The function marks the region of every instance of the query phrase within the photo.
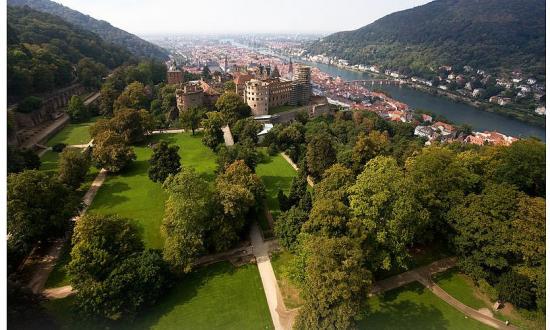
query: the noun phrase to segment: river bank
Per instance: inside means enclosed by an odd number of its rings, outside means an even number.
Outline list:
[[[453,99],[443,95],[436,89],[432,89],[418,88],[423,86],[414,87],[407,83],[399,86],[387,85],[376,85],[376,88],[384,91],[390,93],[394,99],[407,104],[413,109],[420,109],[428,111],[432,113],[441,115],[456,124],[468,124],[476,131],[497,131],[509,135],[519,137],[528,137],[532,136],[540,139],[546,141],[546,131],[543,127],[514,118],[500,112],[491,111],[491,109],[481,109],[457,98]],[[372,80],[375,76],[365,72],[340,68],[336,66],[313,62],[301,59],[295,59],[296,62],[308,65],[317,68],[321,71],[335,77],[338,76],[345,80]]]

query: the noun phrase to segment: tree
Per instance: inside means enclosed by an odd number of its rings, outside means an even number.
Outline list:
[[[511,146],[499,148],[495,161],[490,163],[490,168],[491,178],[498,182],[507,182],[513,184],[523,191],[531,195],[545,197],[545,185],[546,163],[545,144],[534,139],[527,139],[514,142]]]
[[[323,172],[336,162],[336,152],[332,144],[331,138],[326,134],[317,134],[312,137],[312,139],[308,142],[306,155],[308,172],[317,180],[321,178],[323,174]]]
[[[146,110],[122,109],[117,111],[113,117],[109,119],[98,119],[90,128],[90,134],[92,138],[96,139],[99,134],[108,131],[112,131],[118,134],[124,138],[125,143],[130,144],[138,143],[144,141],[147,135],[154,127],[154,119],[150,113]]]
[[[177,174],[181,170],[180,157],[178,153],[179,147],[174,145],[170,147],[166,141],[162,141],[153,147],[153,154],[149,162],[150,166],[148,170],[148,177],[154,182],[164,182],[168,176]]]
[[[24,99],[18,104],[17,108],[17,112],[24,113],[30,113],[35,111],[40,110],[43,104],[43,100],[41,98],[33,96],[29,96]]]
[[[265,197],[265,189],[261,181],[241,159],[226,167],[224,171],[217,176],[215,184],[215,192],[216,214],[209,229],[209,234],[208,245],[214,248],[215,251],[221,251],[230,247],[238,240],[247,221],[249,212]]]
[[[298,315],[295,326],[296,329],[348,329],[353,327],[355,321],[361,314],[365,307],[368,292],[372,282],[371,272],[364,265],[362,251],[358,244],[348,237],[334,238],[310,236],[304,243],[305,266],[303,275],[302,292],[305,302]]]
[[[135,81],[130,83],[118,97],[115,102],[113,107],[115,112],[121,109],[129,108],[134,109],[149,109],[149,93],[144,85],[139,82]]]
[[[528,278],[513,271],[509,271],[501,276],[496,287],[499,299],[506,302],[510,302],[517,307],[522,308],[531,308],[534,304],[534,295],[532,289],[532,285]]]
[[[354,235],[360,238],[367,253],[366,259],[370,263],[372,271],[385,270],[400,267],[405,267],[408,254],[405,247],[419,239],[418,234],[427,226],[429,214],[416,199],[410,188],[410,184],[394,158],[382,156],[378,156],[367,163],[364,170],[357,178],[356,182],[349,190],[349,200],[353,218],[352,231]]]
[[[298,242],[298,235],[304,223],[307,219],[307,213],[297,207],[293,207],[287,211],[282,213],[278,216],[276,221],[274,230],[280,245],[286,249],[292,251],[294,251]]]
[[[234,81],[228,81],[224,83],[224,91],[227,92],[235,92],[236,90],[236,85]]]
[[[168,192],[168,198],[165,204],[165,211],[161,230],[165,237],[165,243],[163,251],[163,256],[173,269],[184,272],[189,272],[197,255],[204,249],[204,234],[208,226],[208,222],[211,218],[212,210],[212,193],[208,182],[204,179],[191,168],[184,167],[180,172],[167,178],[162,187]]]
[[[9,245],[17,247],[16,255],[20,256],[29,251],[31,247],[39,241],[60,236],[64,233],[71,217],[76,214],[80,204],[77,196],[67,187],[61,183],[54,177],[38,170],[28,170],[15,174],[10,174],[7,179],[7,230],[10,236],[8,240]],[[10,260],[10,262],[17,263],[18,260]]]
[[[325,171],[323,175],[323,179],[314,186],[314,199],[334,199],[343,202],[347,202],[348,192],[349,187],[354,183],[355,179],[352,171],[340,164],[335,164]]]
[[[7,173],[17,173],[27,169],[39,169],[41,162],[39,157],[32,150],[28,149],[18,149],[12,146],[7,145]]]
[[[136,159],[136,156],[132,148],[126,145],[125,140],[121,135],[113,131],[107,130],[97,135],[94,140],[94,145],[92,153],[92,157],[98,168],[104,168],[109,171],[115,173],[120,171],[130,164],[131,161]]]
[[[77,291],[76,304],[79,309],[88,315],[99,316],[115,320],[134,317],[143,306],[152,305],[168,285],[168,269],[158,251],[143,251],[143,244],[137,228],[130,220],[113,216],[106,216],[87,214],[79,220],[75,228],[75,233],[73,237],[73,248],[71,252],[71,261],[67,267],[71,278],[71,283]]]
[[[210,149],[215,150],[218,146],[224,142],[224,135],[222,130],[223,122],[223,118],[221,113],[217,112],[208,112],[206,114],[207,118],[202,120],[201,124],[204,129],[204,133],[202,139],[203,144],[210,148]]]
[[[239,120],[247,117],[251,115],[251,111],[249,106],[247,105],[239,95],[233,92],[226,92],[220,96],[216,102],[215,106],[217,110],[223,115],[224,122],[231,126]]]
[[[509,255],[513,253],[514,245],[511,241],[512,236],[511,225],[516,213],[516,207],[519,194],[514,186],[507,184],[488,184],[481,194],[471,194],[466,197],[463,203],[457,204],[449,211],[447,217],[455,233],[452,242],[459,258],[459,262],[463,270],[476,279],[487,279],[491,274],[505,270],[510,266]]]
[[[231,128],[232,133],[234,138],[237,142],[241,142],[246,140],[254,143],[258,143],[258,134],[262,129],[262,124],[254,120],[253,118],[249,117],[250,118],[246,118],[236,121],[235,124]]]
[[[247,144],[236,143],[238,144],[231,146],[220,145],[218,148],[218,152],[217,155],[218,171],[222,171],[229,165],[233,163],[238,160],[243,160],[250,169],[254,170],[256,166],[260,159],[260,155],[254,146]]]
[[[108,81],[101,86],[99,103],[100,113],[105,116],[111,116],[113,113],[113,107],[114,103],[121,93],[116,87],[114,82]]]
[[[76,223],[72,240],[71,260],[67,268],[71,278],[71,284],[77,289],[83,288],[87,284],[95,282],[101,282],[108,278],[109,274],[124,260],[134,254],[142,251],[144,247],[138,228],[132,220],[112,215],[103,215],[92,213],[87,213]]]
[[[430,147],[422,149],[421,153],[416,156],[409,159],[406,163],[407,176],[414,182],[411,186],[417,199],[430,213],[430,229],[428,232],[432,235],[446,235],[449,231],[446,215],[452,206],[460,204],[465,194],[472,192],[479,182],[479,177],[467,169],[457,158],[454,152],[447,148],[441,147]]]
[[[302,227],[303,232],[316,235],[316,236],[337,237],[351,236],[349,229],[349,224],[351,217],[350,208],[340,201],[336,200],[322,199],[316,199],[311,210],[308,221]]]
[[[184,111],[180,115],[180,121],[183,128],[192,130],[192,135],[195,135],[195,131],[199,126],[206,112],[204,108],[193,107]]]
[[[76,122],[80,122],[85,120],[89,118],[89,114],[88,109],[81,97],[76,95],[73,95],[70,100],[66,111],[69,116],[72,120]]]
[[[107,68],[101,63],[96,63],[93,59],[89,58],[82,58],[77,64],[76,68],[77,76],[80,81],[85,87],[94,88],[99,88],[102,83],[102,79],[107,73]]]
[[[360,173],[367,162],[371,159],[377,156],[382,154],[389,146],[389,138],[387,132],[380,132],[376,130],[372,130],[368,135],[364,134],[360,134],[358,137],[352,152],[353,168],[355,173]]]
[[[90,166],[90,162],[89,155],[73,148],[65,148],[60,155],[58,176],[60,181],[65,184],[74,189],[77,189],[83,183]]]

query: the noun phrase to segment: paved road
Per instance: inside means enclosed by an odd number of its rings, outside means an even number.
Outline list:
[[[429,265],[421,267],[399,274],[377,282],[372,287],[370,294],[377,294],[394,289],[398,288],[407,284],[420,280],[420,278],[432,275],[450,269],[456,265],[456,257],[444,259],[434,262]]]
[[[227,126],[222,127],[222,130],[224,134],[224,139],[226,146],[230,146],[234,145],[234,140],[231,132],[229,126],[225,125]]]
[[[264,242],[258,225],[254,223],[251,228],[250,237],[253,249],[254,256],[256,257],[257,264],[271,315],[275,330],[286,330],[292,328],[292,324],[296,315],[296,311],[287,311],[283,301],[273,269],[269,257],[269,243]]]
[[[282,154],[281,152],[282,157],[297,171],[299,171],[299,168],[287,154],[283,152]],[[309,175],[307,178],[308,184],[312,187],[314,186],[314,182],[312,178]]]

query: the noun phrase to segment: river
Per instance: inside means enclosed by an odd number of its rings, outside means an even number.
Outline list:
[[[375,85],[377,89],[381,89],[390,93],[393,98],[406,104],[413,109],[423,109],[432,113],[438,114],[443,116],[456,124],[467,124],[471,126],[474,131],[497,131],[507,135],[518,137],[527,137],[534,136],[546,142],[546,135],[545,128],[538,127],[500,114],[488,112],[463,103],[455,102],[445,97],[434,95],[405,86],[381,85]],[[335,77],[338,76],[345,80],[360,80],[373,79],[368,73],[342,69],[332,65],[307,61],[299,59],[293,59],[296,63],[301,63],[316,67],[323,72]],[[254,49],[266,55],[281,57],[269,49]],[[241,44],[232,40],[227,40],[235,45],[251,49],[251,47]]]
[[[520,137],[526,137],[533,136],[545,141],[546,133],[544,128],[534,126],[524,122],[495,113],[487,112],[466,104],[455,102],[444,97],[430,94],[405,86],[383,85],[375,85],[377,89],[381,89],[390,93],[393,98],[407,104],[414,109],[423,109],[443,116],[456,124],[468,124],[476,131],[497,131],[509,135]],[[335,66],[319,63],[310,62],[297,59],[296,62],[298,62],[317,67],[320,70],[332,76],[339,76],[345,80],[363,80],[372,78],[368,73],[353,71],[339,68]]]

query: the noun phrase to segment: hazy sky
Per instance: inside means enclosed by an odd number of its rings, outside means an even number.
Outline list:
[[[115,26],[136,34],[202,32],[207,33],[230,32],[333,32],[358,28],[390,13],[431,2],[427,0],[208,0],[204,1],[198,0],[91,0],[53,0],[97,19],[106,20]]]

